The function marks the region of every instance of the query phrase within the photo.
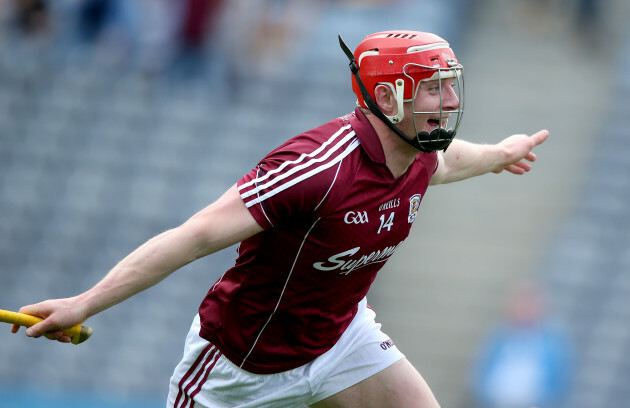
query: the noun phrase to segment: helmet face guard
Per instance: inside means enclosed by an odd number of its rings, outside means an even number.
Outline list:
[[[410,79],[415,89],[412,101],[412,116],[415,134],[416,134],[415,142],[420,146],[422,151],[429,151],[446,150],[452,141],[460,125],[463,116],[464,104],[464,89],[463,68],[460,64],[456,64],[453,68],[433,68],[412,63],[404,65],[403,74]],[[438,111],[416,111],[416,105],[415,101],[420,89],[420,83],[416,84],[412,76],[406,73],[408,66],[419,67],[425,69],[432,69],[436,70],[435,74],[429,79],[422,81],[436,80],[440,104]],[[444,100],[444,79],[453,78],[453,83],[447,86],[452,86],[459,102],[457,108],[452,110],[444,110],[442,101]],[[436,124],[436,128],[430,132],[424,131],[418,131],[418,125],[416,121],[417,115],[426,115],[437,119],[430,119]],[[404,108],[399,105],[398,107],[399,111]]]
[[[357,97],[357,104],[367,108],[401,138],[416,148],[424,152],[432,152],[446,149],[455,136],[463,115],[464,86],[463,81],[463,68],[457,61],[452,51],[444,40],[432,34],[410,31],[394,31],[374,34],[367,37],[359,46],[355,52],[359,60],[358,64],[354,56],[339,35],[340,46],[350,60],[350,67],[352,74],[353,89]],[[439,111],[416,111],[416,98],[423,81],[436,81],[439,100]],[[374,88],[380,84],[388,85],[395,95],[399,114],[387,117],[374,102]],[[452,77],[452,85],[459,101],[458,107],[452,110],[444,110],[442,102],[445,93],[444,80]],[[404,119],[404,102],[412,102],[412,116],[415,136],[411,137],[405,134],[395,125]],[[416,119],[418,115],[423,115],[434,129],[430,132],[420,131]],[[359,74],[359,64],[363,68],[362,75]]]

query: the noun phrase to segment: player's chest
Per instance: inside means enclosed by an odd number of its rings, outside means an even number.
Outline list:
[[[360,245],[364,247],[373,247],[397,245],[407,237],[411,227],[418,216],[420,209],[420,205],[428,183],[409,182],[403,183],[388,183],[366,179],[354,180],[353,184],[345,185],[341,191],[337,191],[336,199],[334,207],[329,209],[319,222],[318,230],[328,235],[325,239],[338,245]]]
[[[355,241],[363,241],[372,242],[376,240],[403,239],[407,236],[412,225],[418,215],[424,191],[420,192],[403,192],[393,193],[389,191],[382,191],[380,196],[375,196],[371,198],[363,197],[349,198],[334,212],[324,217],[320,222],[326,225],[326,229]]]
[[[357,271],[370,267],[379,269],[394,253],[408,236],[412,225],[417,218],[423,193],[413,189],[404,191],[383,189],[377,194],[350,196],[334,212],[319,219],[308,240],[319,250],[313,251],[313,259],[308,260],[315,270],[348,276],[351,272],[354,277]]]

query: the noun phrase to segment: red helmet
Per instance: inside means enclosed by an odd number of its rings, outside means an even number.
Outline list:
[[[370,95],[374,100],[374,88],[379,83],[388,83],[395,84],[397,79],[402,79],[404,83],[404,100],[411,100],[415,89],[421,80],[432,78],[439,68],[450,70],[460,67],[454,54],[448,43],[440,37],[434,34],[415,31],[395,30],[386,32],[381,32],[369,35],[357,46],[354,56],[361,73],[361,78]],[[352,75],[352,88],[357,97],[360,106],[367,107],[355,78]],[[453,76],[442,74],[442,78]],[[413,64],[406,69],[406,64]],[[413,78],[415,84],[411,83]]]
[[[352,85],[359,106],[367,108],[387,122],[388,126],[408,142],[423,151],[432,151],[445,149],[455,135],[463,115],[463,68],[458,62],[448,43],[437,35],[423,32],[402,30],[393,30],[369,35],[360,43],[353,54],[347,49],[340,36],[340,44],[351,61]],[[456,110],[443,111],[441,105],[439,112],[413,112],[414,127],[416,127],[415,114],[439,114],[439,123],[443,123],[442,117],[447,118],[453,114],[457,115],[455,120],[448,120],[455,123],[454,129],[448,130],[440,127],[430,133],[416,131],[417,136],[411,137],[403,134],[392,125],[400,122],[404,116],[403,102],[414,101],[418,86],[422,80],[439,80],[447,78],[455,78],[460,104]],[[396,96],[399,112],[394,116],[385,116],[373,102],[375,98],[374,91],[377,84],[388,84]]]

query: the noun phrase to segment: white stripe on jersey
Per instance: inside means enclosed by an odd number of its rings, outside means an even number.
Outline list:
[[[283,173],[268,181],[267,183],[258,185],[254,188],[240,195],[244,199],[252,195],[256,194],[260,191],[267,188],[300,171],[315,164],[325,161],[335,152],[341,148],[351,139],[356,139],[354,131],[352,131],[345,136],[342,140],[320,157],[309,161],[293,168],[285,173]],[[259,179],[253,180],[258,183],[261,179],[266,178],[266,175]],[[288,162],[285,162],[281,167]]]
[[[264,206],[261,206],[261,210],[263,214],[271,226],[273,227],[275,226],[274,224],[269,217],[266,212]],[[260,166],[257,171],[257,178],[259,173],[260,174],[261,171]],[[260,196],[260,194],[257,194],[257,196]]]
[[[245,203],[248,208],[263,201],[308,178],[333,166],[342,160],[358,147],[360,144],[359,139],[355,137],[350,144],[340,155],[336,156],[333,160],[322,165],[298,177],[252,200]],[[286,178],[288,174],[287,175],[279,176],[276,180]],[[245,195],[241,195],[244,201],[249,194]],[[276,181],[268,183],[268,185],[274,184]]]
[[[306,240],[311,231],[317,223],[321,218],[317,218],[313,223],[302,239],[302,242],[296,253],[291,269],[290,269],[279,297],[274,309],[269,316],[266,322],[260,330],[249,351],[242,361],[240,367],[241,369],[254,349],[263,332],[275,314],[277,310],[285,292],[286,288],[291,277],[300,254]]]
[[[267,173],[261,177],[252,180],[238,187],[238,190],[244,189],[253,184],[262,182],[274,174],[280,172],[286,167],[290,165],[299,163],[307,157],[313,157],[317,155],[335,140],[338,136],[351,127],[351,125],[347,125],[341,128],[316,150],[308,154],[304,153],[298,159],[291,161],[284,162],[282,165],[275,169],[271,170]]]
[[[314,210],[317,210],[322,203],[323,203],[325,199],[328,195],[336,181],[337,177],[341,167],[341,163],[339,163],[335,176],[329,188],[326,193],[322,198],[319,203],[315,206]]]

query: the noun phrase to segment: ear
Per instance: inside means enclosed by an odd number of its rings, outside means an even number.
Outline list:
[[[398,107],[396,102],[396,98],[393,90],[389,85],[383,84],[377,84],[374,91],[375,101],[377,105],[386,116],[395,116],[398,112]]]

